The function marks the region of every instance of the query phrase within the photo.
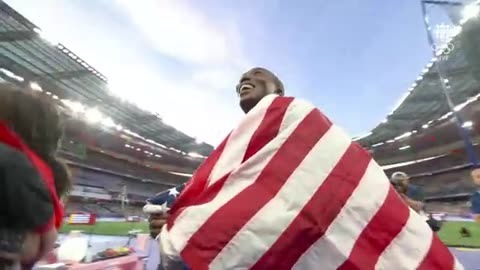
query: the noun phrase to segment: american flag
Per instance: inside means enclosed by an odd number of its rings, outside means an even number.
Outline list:
[[[95,215],[91,213],[71,213],[68,219],[68,224],[73,225],[94,225],[96,221]]]
[[[171,206],[175,201],[180,193],[185,188],[185,184],[186,183],[182,184],[157,194],[153,197],[148,199],[146,204],[143,209],[144,212],[149,214],[156,213],[167,213]]]
[[[264,98],[242,121],[198,169],[171,209],[167,227],[163,230],[160,238],[164,255],[183,259],[193,269],[385,269],[463,269],[460,264],[419,215],[406,205],[390,184],[382,169],[361,146],[355,143],[339,128],[331,123],[319,110],[309,103],[292,98],[271,95]]]

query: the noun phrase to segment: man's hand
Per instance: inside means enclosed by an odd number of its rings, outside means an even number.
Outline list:
[[[151,213],[149,217],[149,222],[150,234],[152,238],[156,238],[157,236],[160,232],[163,226],[165,225],[167,216],[163,213]]]

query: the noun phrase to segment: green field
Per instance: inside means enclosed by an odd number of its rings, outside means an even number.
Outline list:
[[[450,246],[455,246],[480,247],[480,224],[472,222],[445,222],[441,230],[438,234],[444,243]],[[126,236],[130,230],[140,230],[145,233],[148,233],[148,223],[144,222],[135,223],[123,222],[97,222],[96,226],[74,225],[70,225],[66,224],[62,227],[61,232],[66,233],[72,230],[81,230],[87,233],[115,236]],[[466,227],[473,235],[469,238],[462,238],[459,231],[462,227]]]
[[[454,222],[445,222],[438,234],[440,238],[446,245],[453,246],[476,247],[480,248],[480,224],[473,222],[460,222],[456,221]],[[467,238],[461,237],[459,230],[463,227],[467,228],[471,233],[471,237]]]
[[[96,234],[100,235],[119,236],[124,236],[128,235],[128,232],[132,230],[140,230],[145,233],[149,233],[149,228],[148,223],[144,222],[97,222],[95,226],[81,225],[72,225],[64,224],[59,232],[63,233],[67,233],[72,230],[80,230],[86,233]]]

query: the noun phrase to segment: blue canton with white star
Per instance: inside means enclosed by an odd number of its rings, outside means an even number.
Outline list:
[[[153,197],[148,199],[147,203],[155,205],[163,206],[168,209],[170,209],[172,205],[175,201],[178,196],[182,191],[186,185],[186,183],[180,185],[167,190],[159,193],[157,194]]]

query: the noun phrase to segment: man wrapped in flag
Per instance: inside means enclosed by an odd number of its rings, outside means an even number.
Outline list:
[[[243,75],[237,87],[241,108],[247,115],[197,170],[170,210],[167,225],[163,227],[160,237],[162,260],[165,269],[176,269],[182,260],[193,269],[313,269],[463,269],[459,263],[418,214],[407,206],[389,182],[383,171],[362,147],[352,142],[348,136],[310,103],[284,96],[284,86],[274,74],[264,68],[254,68]]]

